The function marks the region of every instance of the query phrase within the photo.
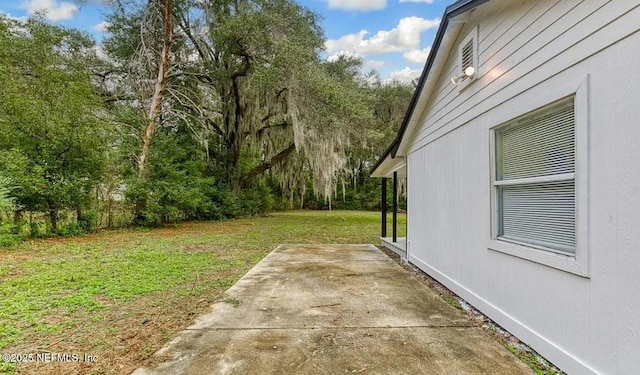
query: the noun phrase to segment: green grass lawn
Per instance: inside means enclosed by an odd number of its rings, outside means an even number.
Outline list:
[[[0,362],[0,373],[96,373],[127,373],[141,365],[176,332],[188,326],[198,314],[205,312],[211,304],[222,296],[223,292],[280,243],[379,243],[380,227],[380,214],[376,212],[329,211],[295,211],[274,214],[264,217],[215,222],[186,223],[166,228],[147,230],[134,229],[102,232],[76,238],[35,240],[0,250],[0,348],[2,353],[72,353],[97,355],[97,363],[38,363],[14,365]],[[399,236],[405,236],[406,215],[399,215]]]

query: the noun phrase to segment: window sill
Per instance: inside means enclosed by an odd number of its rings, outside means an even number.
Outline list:
[[[553,268],[587,278],[589,277],[585,262],[577,257],[559,254],[548,251],[514,243],[503,240],[491,240],[487,246],[488,249],[531,261]]]

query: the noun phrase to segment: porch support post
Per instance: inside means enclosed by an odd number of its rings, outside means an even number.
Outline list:
[[[397,242],[397,223],[398,201],[398,182],[397,171],[393,173],[393,208],[392,231],[392,237],[393,235],[392,241],[393,243]]]
[[[381,187],[382,195],[381,200],[382,198],[381,207],[382,205],[381,224],[381,234],[384,239],[387,235],[387,180],[389,180],[385,177],[382,178],[382,183]]]

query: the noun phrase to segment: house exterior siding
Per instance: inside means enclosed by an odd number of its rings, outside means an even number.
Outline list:
[[[600,1],[596,0],[489,1],[471,12],[458,36],[460,42],[473,28],[478,27],[479,66],[476,79],[461,91],[448,80],[458,73],[457,44],[447,61],[434,90],[420,118],[420,125],[413,134],[407,154],[408,194],[408,260],[434,277],[570,374],[640,374],[640,21],[640,2],[635,0]],[[583,121],[587,121],[577,156],[582,166],[576,173],[586,187],[577,193],[578,215],[586,230],[577,233],[582,244],[577,251],[587,252],[585,275],[578,274],[490,249],[492,218],[492,185],[491,128],[574,93],[583,90],[586,97]]]

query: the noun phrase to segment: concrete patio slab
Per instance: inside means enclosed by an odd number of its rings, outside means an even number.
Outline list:
[[[155,366],[136,370],[134,375],[157,374],[342,374],[532,374],[531,370],[477,327],[473,326],[461,312],[445,303],[442,299],[372,245],[284,245],[277,248],[228,290],[224,301],[214,304],[211,312],[198,318],[196,322],[154,355]]]

